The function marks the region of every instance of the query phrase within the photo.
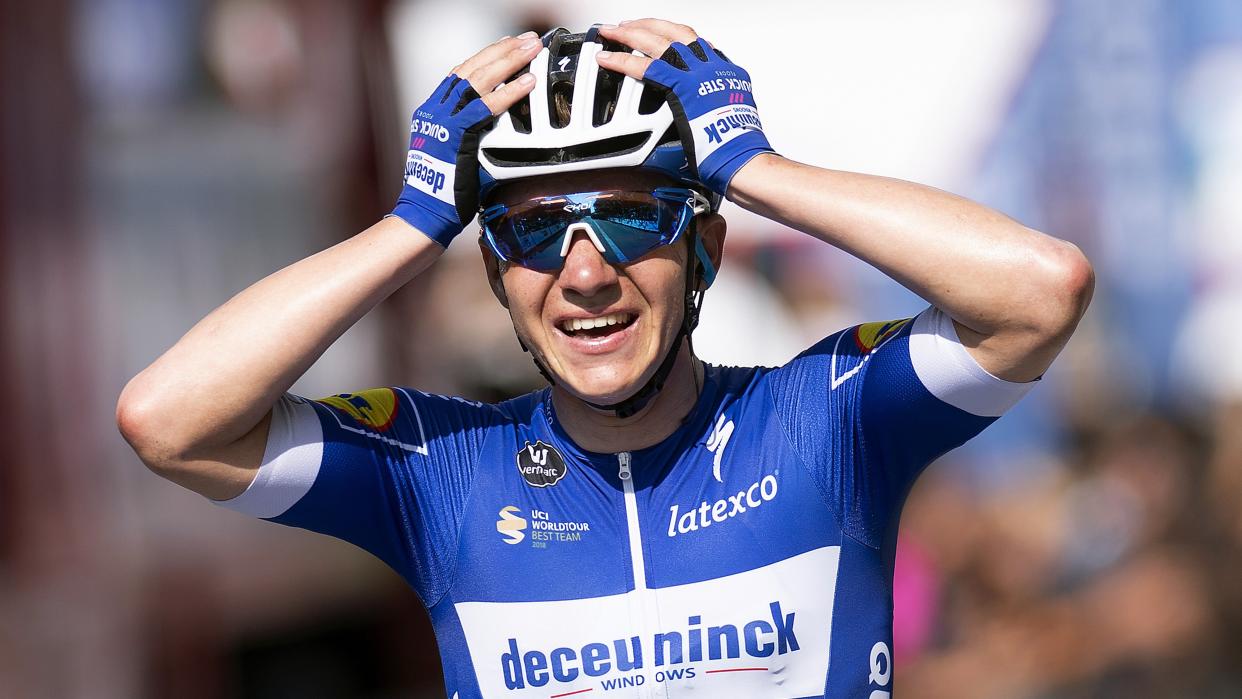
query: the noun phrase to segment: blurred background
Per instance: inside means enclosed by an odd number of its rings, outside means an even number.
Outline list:
[[[0,316],[0,440],[0,698],[443,697],[434,640],[415,595],[380,562],[343,543],[229,513],[148,473],[119,438],[112,413],[121,387],[208,312],[260,277],[361,230],[390,209],[400,185],[409,112],[453,65],[500,35],[656,15],[691,24],[751,72],[772,144],[783,154],[818,165],[908,178],[970,196],[1084,248],[1097,267],[1096,298],[1077,335],[1037,390],[977,440],[933,464],[914,489],[902,523],[895,589],[897,685],[903,698],[1242,697],[1242,583],[1242,297],[1242,4],[1235,0],[987,0],[756,3],[728,0],[683,3],[519,0],[44,0],[5,3],[0,22],[0,260],[4,290]],[[526,391],[541,383],[485,285],[478,250],[466,234],[441,262],[351,329],[294,388],[311,397],[393,383],[491,400]],[[851,323],[911,316],[925,304],[875,271],[837,251],[730,206],[727,264],[708,298],[696,347],[713,362],[779,364],[819,338]]]

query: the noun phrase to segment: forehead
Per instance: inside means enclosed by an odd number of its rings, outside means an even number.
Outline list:
[[[652,190],[661,187],[678,185],[672,179],[661,174],[635,168],[612,169],[552,174],[519,179],[499,185],[489,196],[489,203],[500,203],[511,204],[539,197],[573,193],[614,189],[631,190]]]

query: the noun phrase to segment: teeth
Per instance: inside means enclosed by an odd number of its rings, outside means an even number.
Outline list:
[[[624,324],[630,320],[630,315],[625,313],[616,313],[595,318],[577,319],[572,319],[562,322],[562,328],[567,331],[570,332],[620,324]]]

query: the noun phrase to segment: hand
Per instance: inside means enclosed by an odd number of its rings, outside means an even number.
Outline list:
[[[509,108],[533,89],[536,80],[528,73],[507,85],[501,82],[528,64],[543,46],[534,31],[515,37],[506,37],[488,46],[453,69],[428,100],[416,110],[411,121],[409,150],[407,154],[403,189],[392,213],[446,248],[474,216],[478,205],[478,172],[477,153],[479,134],[497,115]]]
[[[656,59],[624,53],[600,52],[596,61],[602,66],[666,90],[684,148],[697,168],[699,179],[714,192],[724,195],[734,174],[756,155],[773,151],[764,134],[752,93],[750,77],[745,70],[731,62],[690,27],[658,19],[643,19],[600,28],[601,35],[636,49]]]

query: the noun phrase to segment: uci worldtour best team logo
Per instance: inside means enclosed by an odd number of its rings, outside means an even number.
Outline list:
[[[515,545],[529,539],[532,548],[547,548],[549,543],[578,542],[591,531],[589,522],[556,519],[547,511],[532,508],[528,513],[511,504],[499,509],[496,529],[506,544]]]
[[[525,481],[531,486],[540,488],[552,486],[559,482],[565,475],[567,471],[567,466],[563,458],[555,448],[539,440],[533,445],[526,441],[524,448],[518,451],[515,456],[517,468]]]

